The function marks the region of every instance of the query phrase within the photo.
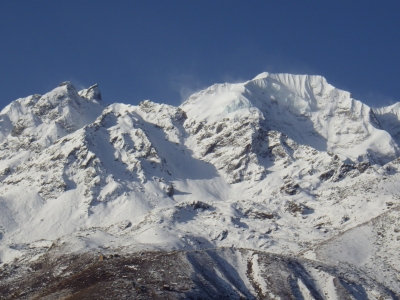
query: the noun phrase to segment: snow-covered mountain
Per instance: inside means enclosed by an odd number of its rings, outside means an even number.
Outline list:
[[[65,286],[73,274],[89,272],[84,264],[103,264],[87,258],[100,254],[102,258],[118,254],[117,264],[122,263],[121,256],[136,261],[150,253],[164,254],[158,263],[163,266],[169,255],[189,267],[185,272],[189,287],[170,288],[175,276],[163,280],[168,287],[158,291],[154,282],[161,282],[159,270],[132,289],[127,295],[152,299],[198,298],[317,299],[376,299],[400,297],[400,267],[397,250],[400,245],[400,222],[397,217],[400,199],[398,183],[400,176],[400,104],[374,109],[353,98],[350,93],[333,87],[321,76],[263,73],[244,83],[214,85],[193,95],[178,107],[143,100],[138,106],[104,103],[97,85],[78,92],[68,81],[43,96],[36,95],[16,100],[2,110],[0,114],[0,277],[0,294],[25,298],[54,298],[88,292],[87,287]],[[86,263],[73,267],[65,258],[77,257]],[[45,276],[48,282],[44,288],[32,281],[42,282]],[[22,277],[25,281],[19,289],[13,287]],[[208,293],[211,283],[217,292]],[[130,272],[140,272],[135,266]]]

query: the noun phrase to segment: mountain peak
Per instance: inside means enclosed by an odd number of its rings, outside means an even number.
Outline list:
[[[67,89],[71,89],[76,90],[72,83],[70,81],[66,81],[61,83],[60,82],[59,87],[63,87],[64,85]]]
[[[269,76],[269,73],[267,72],[263,72],[257,75],[257,76],[253,78],[253,80],[262,79],[263,79]]]
[[[31,276],[50,276],[50,288],[65,287],[75,293],[67,283],[77,274],[70,266],[70,261],[80,262],[101,250],[101,261],[93,268],[93,264],[80,264],[86,274],[111,265],[123,272],[126,284],[133,286],[130,277],[139,279],[138,270],[161,278],[161,269],[177,276],[175,269],[149,267],[146,252],[151,249],[153,258],[167,250],[180,250],[195,267],[187,272],[201,289],[208,289],[201,278],[202,270],[224,286],[227,278],[235,284],[234,291],[248,291],[240,297],[250,298],[251,291],[260,291],[259,297],[289,298],[287,293],[275,294],[266,275],[288,282],[286,289],[300,297],[329,298],[357,297],[364,300],[370,291],[378,291],[371,280],[362,276],[374,273],[382,289],[400,292],[399,282],[384,280],[398,276],[398,260],[394,259],[400,246],[398,210],[400,206],[400,150],[400,110],[395,106],[375,111],[345,92],[330,85],[322,76],[283,74],[273,74],[264,72],[247,82],[216,84],[193,95],[179,107],[144,100],[138,106],[115,103],[105,107],[97,84],[78,92],[68,81],[48,93],[16,100],[0,112],[0,278],[0,294],[33,298],[31,286],[37,287],[38,295],[44,295],[41,284],[32,284]],[[281,268],[259,259],[278,252],[283,262],[290,262],[284,279]],[[179,285],[183,280],[172,277],[174,289],[167,285],[169,293],[186,290]],[[207,259],[192,260],[199,252],[190,250],[207,251]],[[144,253],[139,259],[126,260],[130,252]],[[147,276],[140,284],[150,292]],[[21,279],[27,280],[26,288],[20,285]],[[292,257],[308,265],[306,269]],[[200,279],[192,277],[193,272],[200,274]],[[238,251],[250,251],[244,257]],[[24,294],[16,293],[16,285]],[[224,251],[230,256],[219,257]],[[171,266],[171,255],[166,262]]]
[[[79,94],[80,96],[89,100],[93,100],[102,101],[102,98],[100,90],[98,87],[98,84],[94,84],[87,89],[85,89],[79,92]]]

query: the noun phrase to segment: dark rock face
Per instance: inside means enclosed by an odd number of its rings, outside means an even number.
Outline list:
[[[347,176],[351,176],[353,177],[358,176],[358,175],[363,173],[371,166],[369,162],[360,162],[362,163],[354,164],[341,164],[336,170],[332,169],[324,173],[322,173],[319,177],[320,180],[325,180],[323,181],[331,180],[335,182],[339,181],[343,179]]]
[[[303,214],[312,213],[313,211],[313,209],[301,203],[297,203],[293,201],[288,201],[285,206],[285,210],[290,213],[294,215],[298,214],[296,213]]]
[[[165,190],[166,194],[170,197],[172,197],[174,194],[174,188],[172,183],[168,184],[170,185],[166,185]]]
[[[325,181],[330,179],[335,173],[335,171],[334,170],[330,170],[320,175],[319,178],[320,180],[324,180]]]
[[[277,218],[277,215],[273,213],[261,211],[259,211],[252,209],[250,209],[246,211],[245,210],[244,215],[247,217],[254,219],[262,219],[260,220],[267,219],[273,219]]]
[[[296,183],[291,182],[293,181],[289,181],[282,185],[280,189],[282,193],[283,192],[284,192],[289,195],[295,195],[299,193],[300,185]]]
[[[345,266],[335,267],[303,259],[245,249],[222,248],[199,251],[145,252],[127,254],[119,253],[98,256],[95,252],[76,255],[66,255],[58,254],[56,249],[51,250],[39,259],[24,266],[17,261],[9,265],[3,265],[0,271],[0,299],[158,299],[269,299],[273,296],[282,299],[303,299],[300,285],[315,299],[325,299],[325,295],[320,291],[315,274],[321,271],[333,277],[333,283],[338,299],[366,299],[366,288],[371,287],[377,288],[385,299],[396,299],[396,294],[364,274],[359,274]]]
[[[20,136],[21,134],[26,128],[23,123],[17,123],[16,125],[11,132],[11,136],[16,137]]]

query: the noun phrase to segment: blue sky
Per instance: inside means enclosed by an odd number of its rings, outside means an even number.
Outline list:
[[[399,19],[400,1],[347,1],[313,0],[302,1],[254,0],[219,0],[183,1],[179,0],[141,1],[79,1],[20,0],[16,1],[0,1],[0,106],[3,107],[16,98],[49,91],[63,81],[72,81],[77,88],[86,87],[98,82],[105,101],[136,104],[145,99],[178,105],[182,99],[192,92],[218,82],[232,82],[248,80],[265,71],[324,75],[332,85],[352,92],[354,96],[372,106],[388,105],[400,99],[398,94],[400,63],[400,23]]]

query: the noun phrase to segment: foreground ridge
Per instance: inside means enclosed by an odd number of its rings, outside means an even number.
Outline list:
[[[14,265],[6,266],[0,275],[3,279],[0,290],[3,297],[16,297],[20,299],[102,299],[118,298],[153,299],[266,299],[270,298],[293,299],[300,299],[306,295],[312,299],[344,299],[348,298],[367,299],[374,295],[379,295],[396,299],[396,295],[392,290],[381,284],[368,274],[359,271],[345,264],[334,266],[325,263],[289,256],[262,252],[251,249],[221,247],[204,250],[155,251],[125,254],[104,254],[87,253],[79,255],[63,255],[50,251],[36,262],[26,264],[27,269],[20,270],[18,274],[31,274],[19,278],[15,277]],[[373,288],[372,293],[364,287]],[[56,274],[49,276],[48,275],[56,270]]]

